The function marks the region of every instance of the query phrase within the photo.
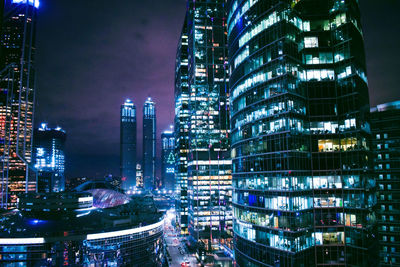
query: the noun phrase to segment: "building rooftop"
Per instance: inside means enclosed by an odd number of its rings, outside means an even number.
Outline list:
[[[392,102],[391,102],[378,105],[375,107],[373,107],[369,110],[372,112],[381,112],[391,110],[400,110],[400,100]]]
[[[134,105],[135,104],[131,101],[133,100],[127,99],[126,99],[123,105],[124,106],[129,106],[133,107]]]
[[[64,131],[61,127],[57,126],[56,128],[52,128],[48,127],[48,124],[43,122],[44,123],[41,123],[39,128],[37,129],[40,131],[56,131],[64,133],[66,133],[65,130]]]
[[[47,239],[65,237],[71,238],[71,236],[84,236],[89,234],[123,230],[153,224],[162,220],[163,216],[156,207],[152,198],[148,196],[137,196],[129,198],[129,202],[104,208],[105,205],[98,207],[93,206],[89,207],[86,205],[76,209],[65,209],[51,216],[45,216],[46,212],[38,213],[37,210],[33,213],[28,211],[16,209],[12,211],[4,213],[0,220],[0,238],[34,238],[39,237]],[[51,196],[52,200],[57,199],[67,199],[70,205],[72,193],[58,193],[61,196],[65,194],[69,197],[57,197],[53,193]],[[82,198],[82,193],[77,193],[77,197]],[[44,207],[43,202],[41,202],[37,205],[40,205]],[[96,200],[94,196],[93,205],[95,205]],[[39,198],[44,198],[42,193]],[[121,193],[114,191],[115,192],[122,195]]]
[[[28,1],[28,3],[36,8],[39,8],[40,4],[40,1],[38,0],[12,0],[12,3],[17,4],[26,4]]]

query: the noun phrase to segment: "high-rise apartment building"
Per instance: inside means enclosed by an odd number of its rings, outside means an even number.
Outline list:
[[[175,73],[175,121],[176,165],[175,169],[177,198],[176,204],[177,220],[182,235],[188,235],[188,208],[187,189],[188,185],[187,174],[187,170],[189,138],[189,102],[188,79],[188,47],[187,18],[185,18],[184,23],[178,45],[176,58]]]
[[[136,108],[133,102],[128,98],[121,107],[120,116],[120,156],[122,188],[125,190],[132,190],[136,185],[136,163],[137,133],[136,112]]]
[[[143,166],[143,172],[144,186],[146,190],[151,190],[155,189],[156,185],[156,109],[155,104],[150,97],[145,101],[143,108]]]
[[[206,250],[218,249],[220,245],[229,245],[231,240],[232,221],[231,202],[231,167],[229,133],[229,90],[228,85],[229,73],[228,66],[227,35],[225,4],[226,0],[196,0],[189,1],[187,6],[188,58],[189,126],[188,177],[188,227],[190,243]]]
[[[236,260],[239,266],[373,266],[377,264],[374,207],[376,203],[375,179],[373,175],[370,148],[370,127],[366,120],[369,109],[369,103],[363,39],[358,0],[231,0],[229,7],[228,24],[231,112],[231,129],[233,172],[234,247]]]
[[[21,193],[36,190],[36,180],[30,180],[29,170],[31,163],[32,144],[35,77],[35,43],[37,10],[39,6],[39,0],[4,0],[0,5],[1,18],[0,31],[0,165],[1,208],[11,208],[16,207],[17,195]]]
[[[61,192],[65,190],[65,148],[66,134],[64,130],[59,127],[53,128],[49,128],[46,123],[42,123],[40,127],[34,131],[33,156],[33,161],[34,167],[37,173],[37,192]]]
[[[161,176],[162,188],[169,190],[175,190],[175,168],[176,164],[175,149],[175,143],[174,132],[170,130],[171,131],[164,131],[161,135]]]
[[[371,109],[371,123],[373,135],[372,147],[374,151],[374,165],[377,178],[378,192],[378,196],[377,215],[380,247],[380,262],[381,266],[389,267],[400,266],[400,101],[388,103],[379,105]]]

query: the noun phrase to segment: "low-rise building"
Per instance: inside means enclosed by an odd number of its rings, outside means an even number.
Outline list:
[[[5,213],[0,220],[0,266],[7,266],[58,266],[68,265],[73,266],[162,266],[164,259],[164,217],[157,209],[152,198],[148,196],[129,197],[116,190],[88,187],[88,191],[81,192],[42,194],[30,193],[19,198],[19,209]]]

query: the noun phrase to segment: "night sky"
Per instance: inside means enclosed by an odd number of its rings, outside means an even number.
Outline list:
[[[142,109],[145,99],[150,95],[156,103],[157,111],[157,137],[173,123],[174,109],[174,72],[176,49],[185,13],[186,0],[41,0],[37,30],[37,90],[35,124],[45,120],[52,126],[59,125],[67,131],[66,155],[67,159],[66,172],[67,177],[102,177],[108,173],[119,174],[119,108],[126,98],[132,99],[138,109],[138,158],[141,159],[142,149]],[[400,7],[400,0],[360,0],[366,48],[371,105],[392,101],[400,99],[400,33],[400,23],[397,18]],[[160,154],[160,142],[156,151]]]

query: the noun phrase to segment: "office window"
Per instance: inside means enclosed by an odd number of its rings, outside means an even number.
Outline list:
[[[305,48],[309,48],[318,47],[318,38],[316,37],[305,37],[304,40]]]
[[[347,66],[346,68],[342,69],[338,75],[338,78],[341,79],[345,78],[351,75],[352,74],[352,70],[351,66]]]
[[[388,134],[386,132],[384,135],[384,139],[387,139],[388,138]]]
[[[377,138],[379,141],[380,137],[380,134],[377,134],[376,136],[376,140]]]
[[[306,75],[307,80],[315,80],[319,81],[324,80],[333,80],[334,78],[334,71],[332,70],[320,69],[316,69],[318,70],[307,70]]]

